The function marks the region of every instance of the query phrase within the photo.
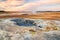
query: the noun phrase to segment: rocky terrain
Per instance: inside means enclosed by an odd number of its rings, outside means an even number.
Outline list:
[[[0,40],[60,40],[60,21],[54,20],[48,20],[36,19],[38,20],[34,19],[30,19],[24,18],[26,19],[22,18],[11,18],[7,19],[0,19]]]

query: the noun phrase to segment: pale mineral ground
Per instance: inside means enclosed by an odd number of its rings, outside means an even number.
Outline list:
[[[6,19],[0,19],[0,40],[60,40],[60,21],[54,20],[49,20],[35,19],[29,19],[15,18],[10,18]]]

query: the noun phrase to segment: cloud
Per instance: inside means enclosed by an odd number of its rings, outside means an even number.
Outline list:
[[[12,1],[11,3],[10,1],[7,1],[7,3],[5,2],[5,4],[4,3],[0,3],[0,6],[3,6],[5,8],[5,11],[27,11],[27,10],[31,10],[31,11],[33,10],[33,11],[36,10],[39,7],[43,5],[54,5],[54,4],[59,4],[60,3],[60,0],[43,0],[42,2],[41,0],[38,1],[35,1],[35,2],[29,2],[24,4],[24,0],[20,1],[20,2]],[[55,8],[51,7],[46,10],[49,10],[51,8],[51,10],[55,10]],[[13,5],[21,4],[20,6],[13,6]],[[60,6],[59,7],[56,7],[56,10],[60,10],[58,8],[60,8]],[[45,7],[44,8],[45,9]],[[11,6],[12,5],[12,6]],[[5,7],[4,6],[5,6]],[[52,8],[53,8],[53,9]],[[42,9],[41,10],[42,10]]]
[[[1,2],[0,3],[0,7],[2,7],[6,9],[6,8],[10,8],[14,6],[18,6],[17,5],[19,6],[23,4],[24,2],[24,0],[17,1],[15,0],[9,0]]]
[[[36,8],[36,11],[59,11],[60,9],[60,5],[59,4],[56,4],[52,5],[43,5]]]

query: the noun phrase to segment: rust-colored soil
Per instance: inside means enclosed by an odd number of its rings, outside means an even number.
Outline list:
[[[56,20],[54,19],[59,20],[60,18],[60,12],[41,12],[43,13],[39,13],[35,15],[17,15],[15,14],[19,14],[20,13],[16,13],[14,14],[16,15],[12,15],[12,12],[10,16],[10,13],[9,15],[5,15],[3,17],[0,13],[0,18],[28,18],[39,19],[43,19],[52,20]],[[2,12],[2,14],[3,14],[3,13]],[[6,14],[7,14],[7,13],[6,12]]]

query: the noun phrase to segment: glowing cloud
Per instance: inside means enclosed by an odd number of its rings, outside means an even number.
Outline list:
[[[60,0],[42,0],[36,1],[36,0],[32,2],[25,3],[25,0],[18,0],[20,1],[12,0],[8,0],[4,2],[0,2],[0,6],[6,9],[3,10],[8,11],[27,11],[27,10],[31,11],[34,10],[32,11],[36,10],[37,12],[37,8],[39,8],[41,12],[41,10],[43,10],[38,7],[42,7],[42,5],[48,7],[45,5],[51,5],[55,6],[53,5],[57,4],[55,5],[60,4]],[[54,9],[58,10],[60,9],[60,7],[60,6],[53,8],[54,7],[47,8],[47,10],[51,9],[49,10],[56,10]],[[44,9],[46,8],[44,7],[43,7]],[[58,8],[59,8],[59,9],[58,9]]]

